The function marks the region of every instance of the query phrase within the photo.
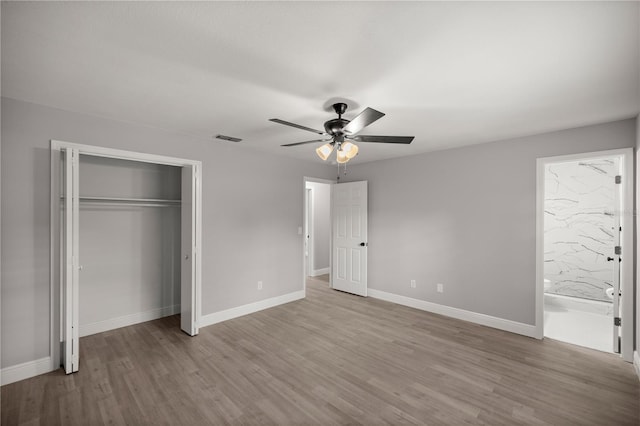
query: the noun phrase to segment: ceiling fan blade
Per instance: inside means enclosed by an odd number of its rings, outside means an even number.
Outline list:
[[[274,118],[273,119],[269,119],[269,121],[289,126],[308,131],[322,135],[327,134],[323,131],[321,131],[304,126],[297,124],[278,119]]]
[[[364,135],[356,135],[358,136],[349,137],[347,138],[359,142],[387,143],[410,144],[413,140],[415,136],[386,136]]]
[[[351,121],[343,128],[343,131],[348,134],[355,134],[362,130],[365,127],[371,124],[385,115],[385,114],[371,108],[367,108],[363,111]]]
[[[317,139],[319,140],[314,140],[299,142],[296,143],[284,144],[280,146],[287,147],[301,145],[306,144],[322,142],[327,142],[333,140],[331,139]]]

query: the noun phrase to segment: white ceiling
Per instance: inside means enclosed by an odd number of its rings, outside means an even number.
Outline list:
[[[345,98],[352,102],[346,118],[352,118],[367,105],[388,114],[361,134],[417,136],[412,145],[363,144],[353,164],[632,117],[640,113],[640,8],[638,2],[602,2],[469,2],[162,2],[85,2],[2,3],[2,96],[210,138],[217,133],[240,137],[244,146],[302,159],[316,159],[312,144],[284,149],[280,144],[315,139],[315,134],[269,122],[268,118],[278,118],[321,130],[323,122],[335,116],[326,110],[330,99]],[[212,139],[212,144],[231,143]]]

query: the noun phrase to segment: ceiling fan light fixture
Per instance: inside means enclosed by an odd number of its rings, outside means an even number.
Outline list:
[[[326,161],[329,156],[333,151],[334,147],[334,143],[328,143],[316,149],[316,152],[319,157],[324,161]]]
[[[348,142],[342,144],[341,146],[341,150],[345,152],[345,154],[348,159],[351,159],[357,155],[359,149],[358,146],[353,143],[348,141]]]
[[[341,164],[348,162],[350,159],[347,155],[347,154],[343,149],[339,149],[337,152],[337,161],[340,165]]]

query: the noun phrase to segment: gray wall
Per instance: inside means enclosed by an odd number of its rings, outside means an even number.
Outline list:
[[[332,179],[336,171],[331,167],[253,152],[238,144],[224,143],[59,110],[2,98],[1,209],[2,241],[1,302],[2,368],[49,356],[49,139],[203,160],[203,315],[302,289],[302,236],[297,235],[297,227],[303,224],[303,176]],[[348,180],[369,180],[369,284],[372,288],[533,325],[534,317],[536,158],[625,147],[640,146],[634,119],[606,124],[368,164],[350,166]],[[444,294],[434,292],[437,281],[445,284]],[[262,292],[255,289],[258,279],[265,283]],[[417,289],[410,289],[409,279],[417,279]]]
[[[302,236],[297,234],[297,228],[303,225],[304,176],[328,179],[334,175],[333,167],[245,150],[241,145],[167,132],[157,129],[94,117],[3,98],[2,103],[2,242],[2,368],[49,356],[50,301],[49,296],[49,245],[50,139],[201,160],[203,164],[203,192],[202,311],[204,315],[303,289]],[[263,290],[257,291],[257,280],[264,282]]]
[[[370,288],[527,324],[535,324],[536,158],[628,147],[636,144],[636,122],[632,119],[604,124],[384,161],[350,166],[348,181],[369,180],[369,229],[368,272]],[[436,283],[444,283],[444,293],[436,293]],[[418,281],[415,289],[410,288],[410,279]]]
[[[330,267],[330,235],[331,231],[330,226],[330,184],[326,184],[314,182],[307,182],[307,188],[312,188],[313,206],[313,262],[312,269],[316,271]]]
[[[81,202],[79,226],[80,261],[83,268],[80,274],[79,312],[80,336],[85,335],[86,326],[130,315],[171,307],[180,303],[180,249],[181,242],[180,205],[166,206],[146,206],[125,204],[109,205]],[[80,196],[179,200],[181,196],[181,169],[176,167],[82,155],[80,159]]]

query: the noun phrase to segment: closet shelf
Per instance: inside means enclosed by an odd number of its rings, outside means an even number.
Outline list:
[[[82,204],[94,204],[132,206],[177,206],[181,205],[181,200],[169,199],[132,198],[108,197],[96,197],[80,196],[78,201]],[[61,201],[65,199],[65,197],[61,197]]]

